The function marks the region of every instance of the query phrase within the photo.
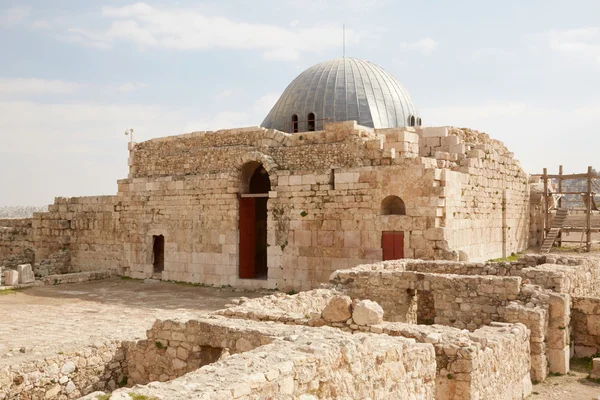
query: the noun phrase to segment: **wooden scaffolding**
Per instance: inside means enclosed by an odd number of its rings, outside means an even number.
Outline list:
[[[563,174],[563,166],[559,166],[559,175],[552,175],[547,173],[547,168],[543,168],[543,174],[536,176],[540,176],[544,185],[542,202],[543,214],[543,242],[539,252],[548,253],[555,242],[562,247],[562,233],[581,232],[580,249],[583,245],[584,236],[585,234],[585,249],[587,252],[591,251],[593,232],[600,232],[600,228],[592,228],[592,213],[598,210],[595,201],[596,190],[600,189],[600,185],[596,181],[600,176],[595,174],[591,166],[588,167],[587,173],[575,174]],[[580,180],[587,179],[587,187],[585,191],[563,191],[563,182],[569,180]],[[563,207],[563,195],[580,195],[584,204],[584,208],[573,208]],[[582,210],[585,214],[585,218],[584,226],[569,226],[567,217],[570,212],[581,212]],[[556,191],[552,191],[549,183],[550,178],[557,181],[557,187]],[[557,210],[551,223],[549,220],[553,210]]]

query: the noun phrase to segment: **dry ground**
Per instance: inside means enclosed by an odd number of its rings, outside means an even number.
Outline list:
[[[117,278],[100,281],[30,288],[14,292],[0,292],[0,366],[28,359],[35,359],[47,354],[84,346],[100,339],[115,339],[128,340],[145,338],[145,331],[150,328],[156,319],[191,318],[203,312],[221,309],[232,299],[242,296],[255,297],[260,293],[239,292],[171,283],[145,283],[141,280],[125,280]],[[23,347],[26,353],[20,352]]]

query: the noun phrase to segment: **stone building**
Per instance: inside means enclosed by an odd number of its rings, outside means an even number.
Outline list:
[[[159,277],[164,280],[253,288],[308,289],[328,280],[333,271],[382,260],[409,258],[480,261],[509,255],[527,247],[529,238],[529,193],[527,175],[502,143],[474,130],[445,127],[424,127],[417,109],[404,88],[389,73],[369,62],[348,58],[339,58],[310,67],[292,82],[259,127],[190,133],[130,144],[129,177],[118,182],[118,192],[115,196],[57,198],[47,213],[36,213],[30,221],[0,221],[0,265],[11,267],[21,262],[33,262],[37,274],[100,270],[105,269],[136,278]]]

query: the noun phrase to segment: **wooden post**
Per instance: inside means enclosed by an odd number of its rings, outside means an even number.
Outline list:
[[[544,209],[543,226],[543,235],[542,242],[546,238],[547,234],[547,230],[549,225],[549,213],[548,209],[549,205],[548,196],[547,170],[548,168],[544,168],[542,177],[544,186],[544,198],[543,205]],[[543,243],[540,243],[540,247],[541,245]]]
[[[587,186],[587,194],[588,198],[587,207],[586,223],[587,239],[586,237],[587,242],[586,244],[587,252],[591,252],[591,220],[592,190],[592,167],[590,166],[588,167]]]
[[[561,164],[559,167],[558,189],[559,196],[558,203],[558,209],[562,208],[562,192],[563,192],[562,188],[562,184],[563,178],[562,179],[563,171],[563,167]],[[558,247],[562,247],[562,230],[560,230],[558,236],[557,241],[558,239]]]

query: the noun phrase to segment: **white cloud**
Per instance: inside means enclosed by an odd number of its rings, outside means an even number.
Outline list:
[[[514,57],[514,53],[510,51],[504,49],[496,48],[482,48],[484,49],[479,49],[473,52],[471,56],[474,61],[478,61],[488,59],[503,60],[510,59]]]
[[[121,92],[131,92],[142,89],[147,88],[149,85],[145,83],[140,83],[126,82],[128,83],[121,84],[114,86],[116,90],[120,91]]]
[[[31,25],[31,28],[35,30],[43,30],[48,29],[50,28],[52,24],[47,20],[35,20],[37,21],[33,21]]]
[[[42,205],[50,203],[54,196],[72,196],[110,194],[116,194],[116,180],[127,177],[127,138],[122,133],[129,128],[134,128],[136,141],[194,131],[215,130],[259,125],[276,98],[275,94],[266,94],[243,110],[224,111],[211,115],[197,116],[197,109],[177,109],[161,106],[126,104],[109,105],[88,103],[68,104],[44,104],[27,101],[0,101],[0,170],[11,172],[7,174],[0,174],[0,187],[11,188],[0,195],[0,205]]]
[[[221,91],[214,96],[215,101],[222,101],[232,96],[234,92],[232,89],[225,89]]]
[[[340,27],[321,23],[313,27],[285,27],[273,25],[242,22],[223,17],[205,15],[193,9],[169,8],[154,7],[145,3],[138,3],[122,7],[102,7],[102,15],[110,21],[110,25],[104,29],[99,30],[77,27],[70,28],[67,32],[67,40],[89,46],[107,49],[120,42],[131,43],[143,50],[151,48],[160,48],[184,51],[214,49],[218,48],[256,50],[261,51],[266,59],[289,60],[297,60],[302,53],[322,51],[329,48],[340,46]],[[365,33],[347,29],[346,38],[348,44],[357,43]],[[420,45],[425,48],[431,45],[428,41]]]
[[[0,27],[9,27],[17,25],[30,15],[31,7],[25,6],[16,6],[0,12]]]
[[[117,83],[106,85],[84,84],[59,80],[50,80],[35,78],[0,78],[0,95],[6,98],[13,96],[53,94],[56,95],[73,93],[85,88],[96,92],[106,90],[114,90],[125,93],[142,89],[150,86],[145,83],[125,82],[127,83]]]
[[[407,50],[411,50],[421,52],[422,54],[429,55],[437,48],[438,44],[436,41],[430,38],[425,38],[419,40],[415,42],[407,43],[399,43],[400,48]]]
[[[549,32],[545,35],[547,39],[549,47],[553,50],[564,55],[575,56],[586,58],[590,58],[600,62],[600,28],[596,27],[587,27],[587,28],[564,30],[554,30]]]
[[[76,83],[57,80],[49,80],[33,78],[23,78],[1,79],[0,77],[0,94],[60,94],[71,93],[81,88],[83,86]]]

